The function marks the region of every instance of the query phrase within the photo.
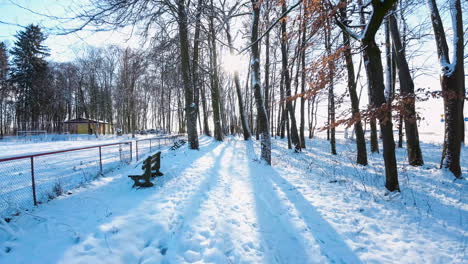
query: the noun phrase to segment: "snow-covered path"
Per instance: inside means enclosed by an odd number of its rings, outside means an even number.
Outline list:
[[[320,227],[320,221],[312,228],[306,221],[316,219],[312,211],[302,216],[278,185],[267,179],[275,170],[265,170],[266,166],[254,161],[252,141],[247,144],[241,141],[231,140],[225,143],[212,143],[203,146],[205,151],[181,158],[182,152],[173,157],[169,152],[164,160],[166,174],[156,188],[141,190],[131,190],[124,170],[119,176],[102,179],[89,189],[51,202],[29,215],[22,215],[16,225],[22,243],[18,243],[13,239],[10,243],[11,251],[1,257],[8,263],[106,263],[191,263],[199,261],[203,263],[317,263],[328,262],[314,236],[313,228]],[[344,243],[326,235],[320,239],[321,243],[332,242],[337,247],[325,253],[333,260],[343,259],[344,263],[359,262],[352,254],[341,254],[352,252]],[[27,250],[28,254],[18,254]],[[29,235],[23,236],[24,231]]]
[[[258,161],[254,143],[231,139],[219,144],[207,138],[201,138],[201,151],[190,151],[185,148],[163,152],[162,169],[166,176],[156,179],[155,188],[133,190],[127,175],[141,172],[139,164],[99,179],[86,188],[74,190],[72,195],[61,197],[39,207],[29,214],[25,212],[11,221],[7,237],[3,237],[0,224],[0,243],[4,241],[0,255],[0,263],[247,263],[391,263],[398,260],[402,263],[418,263],[426,260],[430,263],[448,263],[454,260],[447,257],[459,248],[460,226],[448,227],[444,236],[437,232],[448,223],[434,224],[433,232],[423,223],[416,228],[406,212],[394,217],[391,207],[363,199],[363,194],[343,196],[340,182],[322,184],[318,173],[309,176],[305,160],[310,159],[313,153],[317,153],[314,162],[325,156],[316,150],[308,150],[301,154],[288,154],[280,144],[276,146],[274,167],[266,166]],[[462,222],[467,215],[462,203],[459,216]],[[364,207],[369,202],[375,209]]]
[[[176,261],[176,263],[197,261],[219,263],[325,263],[331,261],[338,263],[358,263],[358,260],[330,227],[312,211],[308,211],[310,205],[301,204],[304,215],[295,208],[295,204],[287,197],[290,191],[283,192],[276,183],[270,182],[269,177],[279,177],[275,171],[257,162],[251,162],[255,158],[252,143],[232,140],[219,146],[208,156],[195,163],[196,167],[202,166],[206,168],[202,173],[206,177],[199,186],[203,193],[194,196],[184,207],[176,222],[170,229],[171,235],[166,243],[167,259]],[[319,235],[320,243],[315,240],[314,233]],[[327,244],[322,253],[320,244]],[[331,259],[324,257],[323,252]],[[298,201],[294,196],[293,201]]]

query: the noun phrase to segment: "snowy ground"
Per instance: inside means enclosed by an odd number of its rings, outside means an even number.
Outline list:
[[[25,138],[11,138],[6,141],[0,141],[0,158],[14,157],[67,149],[73,149],[122,142],[121,144],[106,146],[99,148],[91,148],[47,155],[34,157],[33,163],[36,192],[36,199],[38,203],[43,203],[71,188],[75,188],[86,183],[101,175],[126,164],[136,158],[137,142],[127,135],[119,137],[113,136],[101,136],[97,138],[93,136],[81,135],[47,135],[47,139],[43,136],[32,141],[24,141]],[[9,217],[19,211],[30,209],[34,206],[32,185],[31,158],[23,158],[0,162],[0,217]],[[161,135],[152,135],[152,137],[140,136],[136,139],[144,139],[160,137],[156,140],[144,140],[138,142],[138,158],[142,158],[146,154],[152,150],[158,149],[165,144],[169,144],[173,141]],[[133,150],[131,145],[122,143],[131,141],[133,145]],[[74,140],[66,141],[64,136]]]
[[[184,147],[175,151],[164,151],[161,170],[166,175],[155,180],[155,188],[133,190],[127,175],[142,172],[138,163],[111,173],[83,187],[40,206],[30,212],[24,212],[7,223],[0,224],[0,263],[233,263],[467,263],[468,183],[464,180],[454,180],[448,173],[437,169],[441,145],[423,144],[426,166],[419,168],[405,166],[405,150],[398,151],[401,192],[399,196],[384,196],[382,155],[371,155],[368,168],[354,165],[354,142],[339,141],[338,156],[329,155],[329,142],[318,139],[308,142],[308,149],[298,155],[287,150],[285,141],[274,140],[273,167],[266,166],[258,161],[258,146],[256,142],[246,142],[232,138],[218,144],[203,136],[200,151],[191,151]],[[467,161],[468,153],[464,147],[462,160]],[[468,167],[463,162],[463,174],[468,175]]]
[[[93,135],[66,135],[50,134],[45,136],[43,135],[39,136],[19,137],[12,136],[6,137],[2,140],[0,140],[0,158],[1,158],[19,155],[24,155],[39,152],[56,151],[71,148],[90,146],[114,143],[133,140],[130,135],[117,136],[113,135],[101,135],[97,138]],[[135,139],[142,139],[154,137],[159,135],[137,135]]]

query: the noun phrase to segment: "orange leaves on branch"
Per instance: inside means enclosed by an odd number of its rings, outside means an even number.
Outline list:
[[[400,95],[396,95],[394,99],[392,105],[384,104],[376,108],[374,106],[355,114],[350,117],[337,120],[335,123],[326,125],[326,126],[320,128],[320,130],[325,130],[329,128],[336,127],[344,125],[348,128],[355,124],[356,122],[361,121],[369,121],[372,119],[376,119],[380,122],[388,122],[390,117],[395,118],[399,118],[400,115],[407,120],[411,122],[416,122],[419,118],[417,114],[410,106],[413,105],[417,98],[413,95],[408,95],[404,96]],[[395,115],[388,115],[389,112]]]
[[[425,94],[426,98],[432,97],[433,98],[446,98],[450,100],[457,99],[459,99],[468,100],[468,92],[464,94],[463,92],[459,92],[451,90],[446,90],[448,91],[426,91]]]
[[[308,76],[308,83],[309,89],[305,93],[300,96],[308,99],[314,96],[329,85],[331,80],[330,76],[333,75],[335,79],[340,77],[344,71],[344,67],[336,67],[342,57],[345,50],[346,49],[342,47],[333,51],[329,56],[325,55],[322,56],[312,63],[308,69],[306,69]]]

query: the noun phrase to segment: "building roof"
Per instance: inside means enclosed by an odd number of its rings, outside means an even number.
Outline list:
[[[108,124],[108,122],[100,120],[96,120],[83,118],[76,118],[78,119],[66,120],[62,123],[91,123]]]

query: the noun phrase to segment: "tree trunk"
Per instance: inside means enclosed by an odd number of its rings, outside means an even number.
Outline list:
[[[185,108],[187,115],[186,122],[188,138],[189,145],[190,149],[198,149],[199,147],[198,137],[197,130],[197,106],[194,100],[193,87],[191,83],[190,72],[189,43],[188,39],[188,35],[187,14],[184,0],[177,0],[179,35],[179,39],[181,62],[181,71],[183,79],[183,83],[185,94]]]
[[[270,116],[269,97],[270,81],[270,36],[269,31],[265,36],[265,80],[264,91],[265,105],[266,111],[268,116]],[[270,2],[268,0],[266,3],[265,16],[265,18],[266,24],[270,24],[269,23]]]
[[[450,0],[451,15],[454,34],[454,47],[452,64],[450,64],[448,47],[442,20],[440,17],[438,8],[435,0],[428,0],[436,43],[438,56],[442,69],[440,76],[440,80],[444,102],[445,126],[445,135],[444,144],[441,162],[441,166],[449,169],[457,178],[461,178],[460,156],[462,137],[461,129],[463,126],[463,114],[462,110],[464,94],[464,70],[463,66],[464,56],[463,52],[464,48],[463,37],[462,13],[460,0]]]
[[[211,95],[213,112],[214,126],[214,136],[217,141],[223,141],[223,133],[221,123],[220,102],[219,81],[217,60],[216,37],[214,27],[214,14],[213,1],[211,1],[211,10],[209,18],[209,23],[211,56],[212,76]]]
[[[385,186],[390,192],[399,191],[397,166],[395,154],[395,144],[393,136],[391,108],[387,103],[384,93],[385,89],[383,73],[383,69],[380,50],[375,41],[375,36],[389,10],[391,10],[397,0],[387,0],[383,1],[371,1],[373,10],[361,38],[360,37],[363,53],[364,63],[368,79],[372,112],[379,120],[382,135],[383,147],[383,154],[385,166],[386,183]]]
[[[279,111],[278,115],[279,121],[278,129],[280,138],[283,139],[285,138],[285,127],[286,117],[285,104],[284,99],[285,101],[284,90],[284,74],[281,74],[280,87],[280,104]]]
[[[396,19],[393,14],[389,16],[390,30],[393,42],[393,46],[399,77],[401,94],[403,102],[403,114],[406,136],[406,144],[409,164],[413,166],[420,166],[424,164],[419,141],[419,136],[417,124],[417,120],[415,106],[414,84],[411,75],[409,67],[404,54]]]
[[[316,95],[314,95],[310,101],[309,99],[309,107],[308,111],[309,119],[309,139],[311,139],[313,138],[314,130],[313,132],[314,124],[314,113],[315,105]]]
[[[201,88],[201,92],[203,116],[203,130],[205,135],[211,137],[211,135],[208,122],[208,116],[206,103],[206,99],[205,90],[203,82],[202,83]]]
[[[197,118],[199,118],[199,107],[200,87],[201,85],[199,79],[199,54],[200,36],[201,20],[201,16],[203,8],[203,0],[198,0],[197,9],[195,20],[195,27],[194,40],[193,51],[192,72],[194,92],[194,102],[197,106]],[[200,123],[200,118],[199,121]]]
[[[372,153],[377,153],[379,152],[377,131],[376,118],[373,116],[371,116],[369,122],[371,135],[370,136],[370,148]],[[371,89],[369,81],[368,83],[368,87],[369,107],[369,111],[371,107],[372,108],[373,103],[372,100]],[[365,16],[364,12],[360,12],[360,24],[362,25],[362,29],[365,30]],[[358,0],[357,3],[359,11],[360,10],[362,10],[363,6],[362,0]]]
[[[386,179],[385,187],[390,191],[399,191],[398,176],[395,152],[395,145],[393,136],[392,121],[390,107],[386,103],[386,99],[384,93],[385,87],[383,77],[383,70],[380,50],[373,38],[371,39],[364,39],[362,44],[367,75],[368,75],[369,85],[373,110],[374,111],[378,112],[377,116],[379,120],[382,135],[383,145],[383,153],[385,165]]]
[[[286,130],[288,145],[288,149],[292,149],[291,138],[290,129],[289,118],[286,114],[286,118],[285,125]]]
[[[282,31],[281,40],[282,63],[282,67],[284,78],[285,87],[286,95],[286,107],[288,112],[289,112],[291,132],[291,140],[294,145],[296,153],[301,151],[301,144],[297,129],[295,115],[292,103],[290,99],[291,93],[291,83],[288,66],[287,43],[286,19],[281,20],[281,33]],[[287,11],[286,4],[284,1],[282,7],[283,14]]]
[[[328,124],[330,143],[331,150],[331,154],[335,155],[337,154],[336,149],[336,144],[335,121],[335,111],[334,88],[334,74],[335,70],[334,63],[329,59],[328,60],[327,65],[329,70],[328,73],[328,83],[329,87],[328,92],[328,120],[329,120]],[[327,18],[327,26],[325,30],[325,48],[328,58],[331,56],[331,32],[329,24],[329,20]]]
[[[304,133],[305,127],[305,98],[304,98],[306,79],[306,59],[305,61],[306,55],[306,31],[307,31],[305,14],[303,15],[302,28],[302,34],[301,57],[301,92],[302,94],[300,104],[301,102],[300,109],[300,127],[299,131],[300,136],[301,148],[306,148],[305,137]]]
[[[398,125],[398,148],[402,148],[403,146],[403,116],[400,112],[399,114]]]
[[[351,47],[350,39],[348,35],[344,33],[343,36],[343,40],[345,48],[344,54],[348,77],[347,81],[351,102],[351,107],[353,116],[354,124],[354,128],[356,137],[357,157],[356,163],[366,166],[368,163],[367,158],[367,154],[365,138],[364,132],[362,126],[360,111],[359,106],[359,100],[356,89],[354,66],[352,58]],[[340,9],[343,22],[346,18],[346,6]]]
[[[253,11],[251,39],[252,46],[251,49],[252,55],[251,60],[251,79],[252,87],[254,91],[257,108],[257,113],[259,121],[259,125],[261,136],[261,156],[263,160],[267,162],[267,164],[271,165],[271,140],[269,132],[268,118],[264,104],[263,99],[263,95],[261,91],[260,70],[260,57],[258,35],[259,18],[260,14],[261,1],[251,0],[252,7]]]
[[[385,39],[385,61],[386,65],[385,70],[385,95],[387,102],[388,105],[391,105],[393,100],[392,89],[393,84],[392,79],[393,81],[392,75],[394,75],[394,72],[392,72],[392,54],[391,49],[390,30],[389,21],[388,17],[386,18],[385,19],[384,25],[385,31],[384,29]]]
[[[244,106],[240,83],[239,74],[237,70],[234,73],[234,81],[238,100],[239,110],[241,121],[244,139],[245,140],[249,140],[251,136],[250,130]],[[234,51],[231,34],[230,33],[230,25],[228,21],[226,24],[226,31],[228,43],[230,50],[230,54],[233,55]]]

